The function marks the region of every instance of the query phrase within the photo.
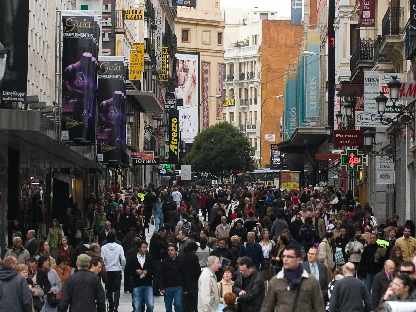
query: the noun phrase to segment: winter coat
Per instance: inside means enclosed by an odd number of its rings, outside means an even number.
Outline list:
[[[219,293],[216,276],[214,272],[213,272],[208,268],[204,268],[199,278],[198,283],[198,290],[199,288],[198,297],[198,312],[217,312],[220,301]]]
[[[325,265],[328,268],[331,272],[335,265],[334,261],[334,257],[333,250],[331,245],[325,237],[319,245],[318,250],[318,257],[319,261]]]
[[[239,311],[244,312],[256,312],[260,310],[264,298],[265,292],[265,284],[260,272],[255,271],[252,275],[247,278],[249,280],[244,283],[246,287],[243,287],[243,276],[240,274],[238,274],[233,287],[233,291],[237,296],[243,290],[247,293],[238,297]]]
[[[0,267],[0,312],[32,312],[32,295],[27,283],[25,279],[19,274],[14,270],[9,269]]]

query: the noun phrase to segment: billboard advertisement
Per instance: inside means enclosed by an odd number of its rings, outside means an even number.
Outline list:
[[[100,65],[98,74],[97,117],[96,137],[98,145],[103,156],[103,161],[107,163],[116,162],[121,162],[122,152],[126,144],[126,102],[124,76],[125,72],[124,62],[122,57],[103,57],[99,57]]]
[[[225,98],[225,89],[224,84],[226,72],[226,68],[225,64],[218,64],[218,84],[217,95],[220,95],[220,97],[217,101],[216,114],[216,119],[218,120],[222,120],[223,118],[223,105]]]
[[[96,106],[98,57],[99,41],[99,27],[93,16],[62,16],[63,30],[62,71],[62,140],[75,144],[91,144],[95,142],[95,128]]]
[[[180,54],[180,53],[176,55],[176,60],[177,87],[175,91],[177,100],[180,100],[183,104],[179,109],[179,115],[181,134],[181,140],[187,143],[193,143],[194,139],[198,133],[199,129],[199,71],[199,54]]]
[[[26,94],[28,66],[28,41],[29,7],[29,1],[25,0],[1,0],[0,3],[0,108],[13,108],[15,104],[24,102]]]
[[[307,50],[314,53],[311,55],[305,55],[305,126],[314,126],[319,124],[320,114],[320,40],[319,33],[314,31],[308,31],[308,37]]]
[[[298,125],[298,119],[297,96],[297,84],[296,77],[292,74],[290,74],[286,82],[285,91],[285,96],[284,94],[285,99],[284,116],[284,140],[288,140],[292,135]]]
[[[280,189],[282,190],[293,191],[297,190],[296,191],[300,189],[300,172],[298,171],[281,171],[280,174]]]
[[[209,127],[209,85],[210,67],[210,63],[206,62],[201,62],[201,97],[202,119],[202,128],[205,129]]]
[[[180,127],[178,110],[170,110],[168,116],[168,136],[169,142],[168,140],[169,150],[169,162],[172,163],[178,163],[179,158],[180,138]]]

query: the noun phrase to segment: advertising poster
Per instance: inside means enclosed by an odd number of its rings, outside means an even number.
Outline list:
[[[271,156],[270,165],[271,169],[277,169],[275,170],[281,169],[282,165],[280,152],[278,148],[278,144],[271,144],[271,148],[270,146],[271,152]]]
[[[218,120],[222,120],[223,118],[223,104],[225,100],[225,89],[224,84],[226,71],[226,67],[225,64],[218,64],[218,86],[217,93],[215,93],[220,95],[220,97],[217,101],[216,114],[216,119]]]
[[[99,39],[99,27],[93,16],[63,16],[63,40],[62,63],[62,140],[70,142],[74,144],[91,144],[95,142],[95,125],[96,109],[97,79]]]
[[[192,169],[191,165],[181,165],[181,171],[180,176],[182,181],[191,181],[192,179]]]
[[[290,191],[295,190],[299,190],[300,188],[300,172],[296,171],[281,171],[280,174],[280,189]]]
[[[306,83],[305,92],[305,124],[312,126],[319,124],[320,114],[320,38],[318,32],[309,32],[308,37],[307,50],[313,52],[313,55],[307,55],[305,58],[305,85]]]
[[[376,0],[360,0],[358,1],[359,9],[359,26],[364,27],[374,27],[375,23],[375,14]]]
[[[26,94],[28,66],[28,40],[29,6],[29,1],[25,0],[1,0],[0,3],[0,108],[13,108],[16,104],[24,102]]]
[[[297,83],[296,78],[293,74],[289,74],[288,80],[286,81],[285,92],[285,98],[284,117],[285,115],[284,122],[284,139],[287,140],[291,137],[295,130],[298,124],[297,119],[298,121],[297,97],[296,91],[297,89]]]
[[[205,129],[209,127],[209,83],[210,67],[210,63],[206,62],[201,62],[201,97],[202,119],[202,125],[203,129]]]
[[[168,119],[169,117],[168,123],[169,127],[168,135],[169,142],[168,140],[169,148],[169,162],[174,164],[178,163],[179,158],[180,138],[180,127],[178,110],[172,110],[169,112]]]
[[[390,157],[386,156],[376,156],[376,184],[379,185],[387,185],[394,184],[395,182],[395,178],[394,163],[392,159]]]
[[[100,68],[98,74],[98,87],[97,124],[96,133],[97,143],[103,155],[103,161],[107,163],[120,162],[123,150],[126,145],[126,113],[125,115],[126,103],[124,76],[125,70],[123,58],[117,57],[100,57]]]
[[[179,114],[181,134],[181,139],[186,143],[193,143],[194,139],[198,133],[199,129],[199,54],[176,54],[176,60],[177,87],[175,91],[177,100],[181,100],[183,104],[179,109]]]

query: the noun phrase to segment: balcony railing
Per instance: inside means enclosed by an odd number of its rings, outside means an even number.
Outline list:
[[[407,60],[412,60],[413,58],[416,54],[416,30],[409,26],[411,25],[409,23],[408,25],[405,32],[405,55]]]
[[[246,78],[246,77],[245,73],[240,73],[239,76],[239,80],[245,80]]]
[[[247,78],[250,80],[255,78],[254,75],[255,77],[254,72],[250,72],[247,74]]]
[[[234,75],[229,75],[226,77],[226,81],[233,81],[234,79]]]
[[[372,66],[374,63],[374,40],[372,39],[360,39],[358,46],[353,54],[352,53],[351,60],[351,72],[356,72],[357,68],[361,66]]]
[[[382,23],[382,35],[384,36],[399,35],[400,33],[400,27],[401,11],[402,11],[400,7],[392,7],[387,10],[387,11],[383,18]]]
[[[240,99],[240,106],[248,106],[249,104],[249,103],[248,99]]]

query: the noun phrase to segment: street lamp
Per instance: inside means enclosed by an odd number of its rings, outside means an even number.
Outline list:
[[[396,103],[399,98],[399,95],[401,87],[401,83],[397,78],[397,76],[393,75],[391,80],[390,80],[388,84],[390,99],[393,103],[393,105],[394,107]]]
[[[379,92],[381,93],[375,98],[377,105],[378,114],[382,116],[381,117],[384,115],[386,108],[386,106],[388,99],[384,94],[383,92]]]
[[[375,135],[376,133],[374,128],[369,128],[365,130],[364,130],[363,134],[364,140],[364,146],[370,149],[372,148],[372,147],[375,143]]]

